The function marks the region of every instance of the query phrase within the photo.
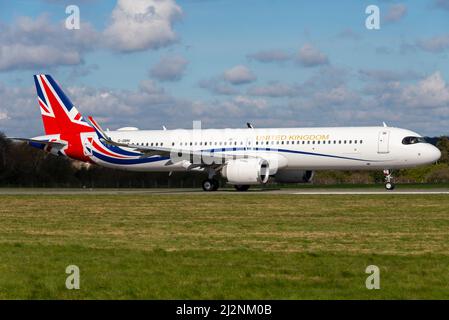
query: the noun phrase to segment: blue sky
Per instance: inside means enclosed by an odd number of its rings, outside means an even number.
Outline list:
[[[393,126],[405,127],[427,135],[449,134],[449,0],[403,1],[335,1],[197,0],[118,0],[70,0],[8,1],[0,0],[0,129],[10,135],[35,135],[43,133],[31,76],[35,73],[51,73],[65,89],[83,114],[92,114],[110,128],[132,125],[148,129],[157,129],[164,125],[171,127],[191,127],[191,120],[203,120],[203,127],[241,127],[249,120],[258,127],[376,125],[384,121]],[[64,29],[67,4],[77,4],[81,13],[81,30]],[[380,30],[368,30],[365,26],[365,8],[372,3],[380,8]],[[141,15],[150,12],[155,15]]]

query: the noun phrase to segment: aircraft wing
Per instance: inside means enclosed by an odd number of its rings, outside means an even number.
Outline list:
[[[56,147],[60,147],[61,148],[66,146],[67,145],[61,142],[51,141],[39,140],[26,138],[8,137],[8,139],[16,141],[26,142],[30,144],[40,144],[46,146]]]
[[[222,151],[217,151],[213,152],[209,151],[191,150],[187,149],[171,148],[155,146],[148,146],[124,143],[115,141],[109,137],[97,122],[90,115],[88,118],[101,140],[108,144],[120,147],[131,148],[138,152],[142,153],[143,157],[148,157],[156,155],[171,157],[173,155],[179,157],[183,157],[188,159],[192,157],[196,157],[203,160],[203,163],[207,163],[221,164],[230,159],[255,157],[250,155],[245,151],[233,151],[233,153]],[[200,166],[205,166],[204,164]]]

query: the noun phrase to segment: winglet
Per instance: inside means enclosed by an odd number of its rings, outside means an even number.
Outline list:
[[[110,141],[110,139],[105,132],[92,116],[88,116],[88,119],[91,124],[94,128],[96,132],[99,137],[100,138],[107,141]]]

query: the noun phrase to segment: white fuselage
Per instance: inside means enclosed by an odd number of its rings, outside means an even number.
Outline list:
[[[294,169],[307,170],[323,170],[330,169],[353,170],[395,169],[412,167],[435,162],[441,155],[439,150],[431,144],[426,143],[404,144],[403,139],[407,137],[420,137],[420,135],[409,130],[391,127],[320,127],[314,128],[221,129],[186,130],[182,129],[170,130],[127,130],[107,131],[108,136],[115,141],[150,147],[161,147],[179,150],[213,151],[216,155],[222,152],[239,154],[244,153],[252,157],[259,157],[270,161],[270,170]],[[108,167],[139,171],[184,171],[188,166],[187,161],[179,161],[175,162],[166,157],[154,156],[134,162],[114,161],[104,154],[89,153],[92,161]],[[83,139],[89,136],[95,138],[95,133],[86,133]]]

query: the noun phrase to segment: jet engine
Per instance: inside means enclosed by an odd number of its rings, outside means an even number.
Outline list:
[[[263,184],[267,182],[269,178],[269,165],[267,160],[254,158],[250,158],[248,159],[241,159],[231,160],[227,162],[221,171],[222,176],[227,179],[230,184],[239,185],[246,185]]]
[[[275,177],[275,181],[279,183],[306,183],[311,182],[312,179],[314,175],[314,171],[304,170],[280,170],[276,173]]]

